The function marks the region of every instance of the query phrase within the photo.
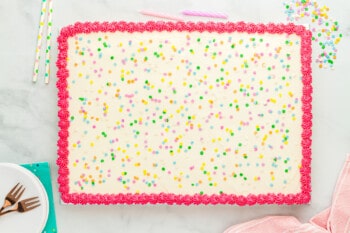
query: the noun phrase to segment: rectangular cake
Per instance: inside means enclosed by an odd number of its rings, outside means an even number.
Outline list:
[[[243,205],[266,204],[307,204],[310,199],[311,126],[312,122],[311,105],[311,32],[299,25],[231,23],[154,22],[140,23],[124,22],[96,23],[77,23],[62,29],[58,38],[57,78],[59,115],[58,166],[61,197],[64,202],[76,204],[197,204],[234,204]]]

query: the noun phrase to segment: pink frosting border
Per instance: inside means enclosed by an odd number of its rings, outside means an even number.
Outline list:
[[[239,205],[272,204],[304,204],[309,203],[311,196],[311,167],[312,103],[312,81],[311,58],[312,49],[311,46],[311,32],[300,25],[288,24],[257,24],[240,22],[236,23],[229,22],[225,23],[203,22],[155,22],[151,21],[144,23],[122,22],[92,22],[82,23],[78,22],[73,25],[65,27],[62,29],[58,38],[58,58],[56,64],[58,68],[57,74],[58,102],[59,109],[58,113],[59,121],[58,157],[56,162],[58,166],[58,176],[59,190],[61,194],[61,198],[65,203],[80,204],[155,204],[160,203],[172,205],[173,204],[182,204],[186,205],[195,204],[235,204]],[[301,37],[301,54],[303,91],[302,100],[302,109],[303,113],[302,120],[302,165],[300,169],[301,177],[301,192],[296,194],[277,194],[273,193],[256,195],[249,195],[245,196],[232,194],[210,195],[178,195],[169,193],[149,194],[82,194],[70,193],[69,186],[69,176],[68,162],[69,152],[68,148],[69,126],[69,120],[68,103],[69,93],[67,89],[67,79],[69,75],[67,68],[68,38],[82,33],[101,32],[115,32],[118,31],[126,32],[163,31],[200,31],[217,32],[221,33],[226,32],[237,32],[260,33],[283,34],[281,33],[295,34]]]

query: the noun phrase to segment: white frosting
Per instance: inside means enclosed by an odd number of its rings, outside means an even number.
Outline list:
[[[292,194],[300,192],[301,136],[301,96],[302,92],[300,54],[300,40],[299,36],[235,33],[163,32],[125,33],[118,32],[82,34],[69,39],[68,63],[69,77],[69,111],[72,118],[69,129],[69,179],[70,193],[134,193],[215,194],[224,193],[241,195],[275,193]]]

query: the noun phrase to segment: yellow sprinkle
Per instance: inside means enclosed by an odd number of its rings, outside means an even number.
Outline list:
[[[77,144],[73,143],[72,147],[73,145],[73,148],[76,148]]]
[[[90,144],[91,147],[94,147],[94,143],[92,141]]]
[[[140,163],[135,163],[134,166],[136,167],[140,166]]]
[[[268,136],[266,133],[263,138],[263,141],[266,141]]]

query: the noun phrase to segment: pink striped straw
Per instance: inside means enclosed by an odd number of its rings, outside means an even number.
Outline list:
[[[228,17],[228,15],[223,13],[217,12],[198,11],[192,10],[183,10],[181,13],[184,15],[192,16],[209,17],[214,18],[218,18],[227,19]]]
[[[149,10],[142,10],[138,12],[144,15],[156,17],[161,18],[172,20],[178,21],[182,21],[184,20],[180,17],[175,16],[163,13],[154,12]]]

